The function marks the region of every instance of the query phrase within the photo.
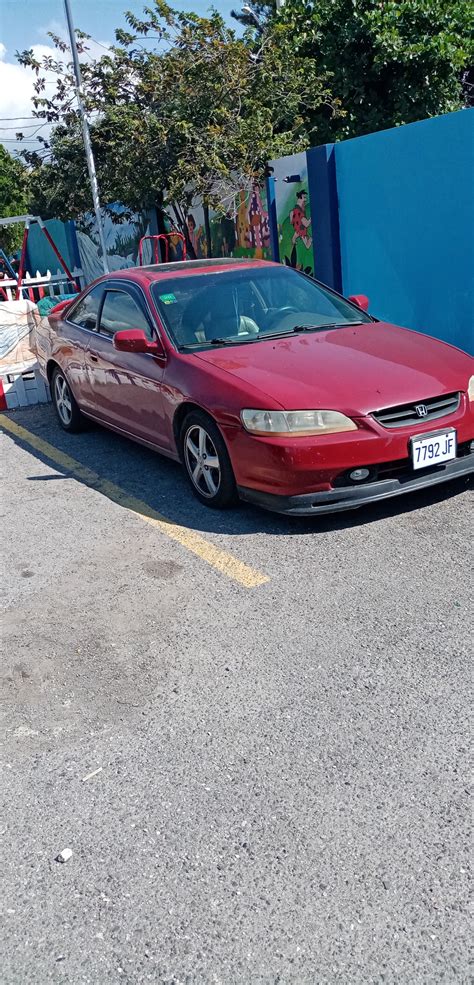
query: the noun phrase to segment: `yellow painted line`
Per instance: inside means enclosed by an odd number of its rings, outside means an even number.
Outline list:
[[[246,588],[257,588],[269,581],[269,577],[252,568],[216,546],[194,531],[175,523],[151,508],[148,504],[128,494],[119,486],[102,478],[96,473],[61,451],[49,443],[0,413],[0,424],[3,428],[56,464],[69,472],[83,483],[97,490],[108,498],[159,530],[232,580]]]

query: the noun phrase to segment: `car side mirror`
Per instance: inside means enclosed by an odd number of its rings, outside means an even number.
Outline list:
[[[144,331],[140,329],[129,329],[116,332],[113,338],[113,345],[116,350],[124,352],[139,353],[147,353],[155,355],[164,355],[164,352],[159,342],[155,340],[152,341],[148,340]]]
[[[367,296],[362,294],[356,295],[349,295],[348,300],[357,306],[364,311],[367,311],[369,306],[369,300]]]

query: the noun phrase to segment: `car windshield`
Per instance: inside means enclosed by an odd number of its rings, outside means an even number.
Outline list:
[[[153,296],[163,322],[171,337],[178,347],[191,349],[211,346],[241,344],[303,332],[343,327],[372,321],[371,317],[361,310],[292,268],[270,265],[239,269],[237,265],[224,271],[185,275],[161,279],[152,286]]]

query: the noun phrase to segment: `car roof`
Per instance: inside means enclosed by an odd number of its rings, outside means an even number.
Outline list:
[[[248,258],[214,258],[207,259],[179,261],[127,268],[111,272],[103,276],[100,281],[107,279],[125,279],[140,283],[151,283],[172,277],[192,274],[196,275],[214,272],[225,272],[236,267],[243,268],[253,268],[271,265],[278,266],[271,261],[255,260]]]

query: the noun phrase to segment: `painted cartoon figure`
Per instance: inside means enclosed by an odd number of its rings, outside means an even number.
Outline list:
[[[194,251],[196,258],[202,257],[203,253],[203,242],[202,244],[203,236],[202,226],[196,227],[196,222],[194,217],[192,214],[188,214],[186,220],[189,239]]]
[[[293,227],[294,231],[291,244],[295,245],[300,238],[306,248],[310,249],[312,242],[312,238],[309,234],[308,230],[311,225],[311,218],[307,218],[306,214],[307,194],[306,190],[300,190],[296,196],[296,204],[290,214],[290,222]]]
[[[263,249],[269,247],[269,220],[268,213],[265,209],[263,204],[260,184],[257,182],[253,182],[251,192],[249,197],[248,220],[248,235],[249,244],[254,253],[256,259],[263,258]]]
[[[186,219],[188,236],[191,244],[195,253],[196,257],[198,256],[198,239],[196,233],[196,223],[193,215],[189,213]]]
[[[222,249],[223,256],[228,257],[228,256],[232,257],[235,249],[237,240],[236,233],[236,226],[232,212],[228,211],[221,219]]]

